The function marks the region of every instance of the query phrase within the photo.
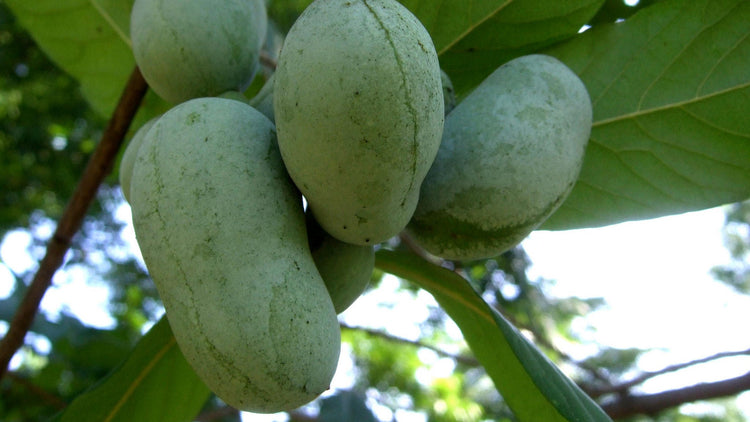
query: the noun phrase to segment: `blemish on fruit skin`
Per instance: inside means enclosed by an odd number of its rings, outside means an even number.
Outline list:
[[[189,113],[186,119],[186,124],[191,125],[195,123],[200,120],[200,114],[195,112]]]

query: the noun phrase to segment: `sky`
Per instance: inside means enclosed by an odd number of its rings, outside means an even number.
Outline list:
[[[711,267],[730,263],[730,255],[723,242],[722,229],[725,219],[724,208],[719,208],[636,222],[629,222],[600,228],[554,232],[539,231],[531,234],[522,244],[533,263],[529,276],[554,279],[556,283],[552,293],[559,296],[604,297],[607,303],[605,309],[590,314],[581,324],[581,330],[593,341],[615,347],[652,349],[639,360],[640,369],[655,371],[667,366],[714,355],[720,352],[750,350],[750,336],[746,335],[747,322],[750,318],[750,297],[738,294],[712,278],[710,274]],[[643,392],[654,392],[702,382],[716,381],[741,375],[750,371],[750,355],[720,361],[652,379],[643,385]],[[750,392],[739,397],[738,402],[750,420]],[[593,332],[583,330],[588,324],[596,328]]]
[[[731,334],[741,332],[750,317],[750,297],[738,295],[711,278],[710,271],[713,266],[729,263],[730,257],[723,243],[722,231],[725,215],[722,207],[708,210],[637,222],[631,222],[593,229],[533,233],[522,243],[532,262],[529,275],[533,279],[540,277],[556,280],[550,291],[555,296],[603,297],[608,305],[573,324],[583,339],[613,347],[655,349],[644,356],[638,363],[643,370],[655,370],[668,365],[713,355],[720,352],[750,349],[750,337]],[[349,325],[373,326],[371,315],[378,313],[382,328],[399,337],[417,339],[419,334],[415,324],[427,317],[425,307],[435,303],[429,294],[418,295],[417,300],[424,306],[392,306],[385,316],[382,303],[390,301],[397,304],[414,298],[399,297],[397,280],[384,281],[382,288],[360,298],[343,316]],[[106,310],[108,291],[104,284],[88,284],[82,274],[70,271],[56,277],[42,304],[43,310],[52,315],[64,309],[91,325],[106,327],[114,323]],[[654,379],[643,386],[644,393],[735,376],[750,370],[750,357],[740,357]],[[28,234],[18,230],[7,235],[0,248],[0,297],[9,294],[10,277],[8,271],[20,272],[35,264],[25,252],[30,239]],[[333,385],[344,388],[353,382],[347,375],[350,363],[344,359]],[[433,356],[425,356],[440,371],[451,371],[451,366]],[[129,208],[125,205],[118,213],[118,218],[130,222]],[[130,224],[121,235],[134,244],[134,235]],[[253,421],[284,421],[280,415],[264,418],[252,417]],[[743,408],[750,409],[750,393],[739,398]],[[591,349],[570,350],[573,357],[584,357]],[[400,415],[398,420],[409,420],[408,415]]]

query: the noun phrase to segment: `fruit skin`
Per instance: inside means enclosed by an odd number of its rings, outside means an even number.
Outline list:
[[[274,109],[281,153],[290,175],[305,196],[317,220],[326,231],[339,240],[360,245],[377,244],[399,233],[407,224],[416,206],[420,185],[437,153],[443,126],[444,112],[441,78],[437,55],[429,35],[416,17],[394,0],[317,0],[306,9],[290,30],[281,51],[274,83]]]
[[[258,68],[260,50],[266,34],[267,20],[264,0],[223,0],[219,2],[208,0],[174,1],[170,0],[136,0],[131,11],[130,32],[135,60],[145,79],[157,94],[169,102],[178,103],[197,97],[215,96],[229,90],[243,91],[250,83]]]
[[[273,125],[252,107],[231,99],[204,98],[187,101],[164,114],[149,132],[139,152],[133,171],[131,198],[136,235],[146,263],[162,299],[178,345],[188,361],[204,381],[221,399],[238,409],[268,413],[292,409],[306,403],[327,389],[336,367],[340,348],[340,331],[334,308],[309,252],[301,197],[285,172],[275,142]]]
[[[342,242],[326,233],[315,220],[310,213],[306,213],[308,238],[313,259],[320,274],[325,283],[337,314],[344,311],[364,292],[368,285],[374,268],[375,256],[374,247],[370,245],[362,246]]]
[[[444,101],[444,112],[446,116],[448,114],[455,108],[457,101],[454,88],[449,76],[446,72],[441,70],[441,79],[443,91]]]
[[[149,120],[140,127],[135,133],[128,144],[121,159],[118,175],[119,183],[125,200],[129,202],[130,192],[130,187],[133,167],[136,159],[138,150],[142,144],[146,134],[158,119],[159,115]]]
[[[591,103],[585,86],[573,72],[557,59],[542,55],[531,55],[518,58],[500,67],[484,81],[447,116],[442,144],[437,157],[422,187],[420,201],[407,231],[429,252],[446,259],[469,260],[495,256],[516,245],[558,208],[575,184],[581,167],[592,124]]]

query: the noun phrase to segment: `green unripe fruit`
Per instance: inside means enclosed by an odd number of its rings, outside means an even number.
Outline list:
[[[203,97],[180,104],[163,115],[148,133],[134,166],[131,193],[135,229],[143,256],[161,297],[178,346],[201,378],[222,400],[239,409],[257,412],[280,412],[306,404],[328,388],[335,370],[340,348],[340,331],[333,305],[309,251],[301,196],[287,176],[275,143],[274,125],[252,107],[234,100]]]
[[[142,144],[146,134],[158,119],[158,117],[149,120],[140,127],[134,134],[125,150],[121,159],[118,175],[120,186],[125,200],[129,202],[130,192],[130,188],[133,166],[139,149]]]
[[[444,116],[442,85],[437,55],[429,35],[417,18],[395,0],[317,0],[306,9],[290,30],[281,51],[274,84],[274,107],[280,149],[289,174],[305,196],[316,219],[327,232],[342,241],[361,245],[376,244],[398,234],[409,221],[418,200],[419,187],[439,148]]]
[[[441,78],[443,91],[444,101],[444,112],[446,115],[452,111],[455,107],[457,102],[453,85],[447,73],[441,70]]]
[[[364,292],[370,280],[374,267],[375,255],[373,246],[369,245],[363,246],[355,245],[340,241],[326,233],[309,213],[307,213],[307,224],[308,236],[313,259],[320,274],[325,283],[337,314],[343,312]]]
[[[157,94],[169,102],[179,103],[192,98],[214,96],[229,90],[243,91],[250,83],[258,68],[260,50],[266,34],[267,18],[264,0],[200,0],[182,1],[160,0],[136,0],[131,11],[130,32],[135,60],[145,79]]]
[[[447,116],[442,144],[435,162],[423,184],[419,204],[408,230],[427,251],[443,258],[457,260],[479,259],[494,256],[516,245],[558,208],[575,184],[581,167],[592,124],[592,108],[586,88],[577,76],[557,59],[542,55],[531,55],[516,59],[500,67],[484,81]]]

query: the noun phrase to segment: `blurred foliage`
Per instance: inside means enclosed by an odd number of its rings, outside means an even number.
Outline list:
[[[732,260],[729,264],[714,267],[711,272],[715,278],[743,294],[750,294],[750,201],[730,205],[728,210],[724,230],[725,243]]]
[[[53,65],[18,24],[5,5],[0,1],[0,70],[4,76],[0,81],[0,187],[0,240],[10,231],[22,230],[31,235],[32,241],[26,252],[36,262],[41,260],[49,237],[75,187],[90,154],[96,145],[106,122],[92,112],[80,93],[76,82]],[[112,287],[111,308],[117,323],[113,329],[99,329],[86,326],[64,309],[59,315],[40,314],[35,320],[26,346],[21,350],[21,365],[0,383],[0,419],[7,422],[46,420],[72,399],[102,378],[126,356],[148,322],[154,319],[160,308],[154,287],[120,236],[125,224],[116,218],[116,211],[122,204],[119,187],[105,185],[75,238],[63,271],[82,270],[91,277],[90,282],[104,281]],[[0,320],[9,322],[32,277],[35,267],[15,275],[10,296],[0,301]]]
[[[31,38],[17,23],[4,4],[0,2],[0,71],[4,76],[0,81],[0,186],[4,187],[0,194],[0,234],[11,228],[29,225],[29,216],[38,211],[57,219],[74,188],[88,156],[94,148],[102,130],[104,122],[91,112],[77,88],[76,82],[56,68],[36,46]]]
[[[659,415],[651,417],[641,416],[624,419],[623,422],[747,422],[746,417],[738,408],[735,402],[730,399],[716,399],[714,400],[702,401],[668,410]]]
[[[332,422],[347,421],[370,422],[376,422],[376,419],[371,410],[365,405],[363,397],[354,391],[344,390],[334,395],[321,400],[321,407],[318,416],[318,422]]]

